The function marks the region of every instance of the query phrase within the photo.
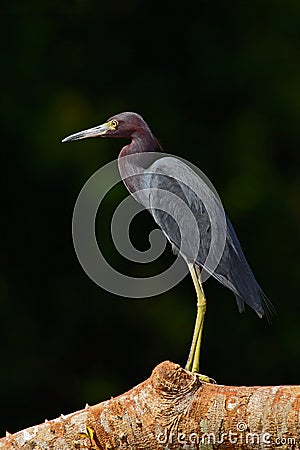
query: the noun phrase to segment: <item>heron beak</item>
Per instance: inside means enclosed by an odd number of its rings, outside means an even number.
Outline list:
[[[105,135],[108,131],[116,129],[110,124],[112,123],[108,122],[105,122],[104,124],[88,129],[75,133],[63,139],[62,142],[65,142],[79,140],[92,137],[96,137]]]

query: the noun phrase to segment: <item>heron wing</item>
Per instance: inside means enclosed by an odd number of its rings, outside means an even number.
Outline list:
[[[210,246],[211,236],[211,226],[207,210],[202,199],[205,195],[205,183],[201,183],[197,176],[192,169],[181,161],[171,157],[164,157],[155,162],[149,169],[150,176],[148,184],[149,188],[149,203],[148,207],[155,220],[175,249],[189,262],[194,262],[199,258],[203,267]]]
[[[234,293],[240,313],[244,310],[244,302],[254,309],[260,317],[270,310],[270,303],[258,284],[247,262],[231,222],[225,214],[219,199],[206,183],[189,166],[179,159],[168,157],[163,157],[152,164],[145,172],[145,186],[149,191],[147,197],[148,201],[146,206],[163,232],[171,243],[173,248],[177,251],[189,262],[194,262]],[[218,216],[222,222],[222,214],[224,214],[225,240],[223,249],[216,267],[212,269],[206,262],[212,239],[212,225],[218,227]]]

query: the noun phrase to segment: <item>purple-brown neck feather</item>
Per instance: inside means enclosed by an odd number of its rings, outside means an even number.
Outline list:
[[[160,148],[159,144],[157,140],[151,132],[150,130],[146,132],[140,128],[137,128],[131,136],[132,141],[129,145],[124,146],[119,154],[119,158],[125,156],[132,154],[148,152],[154,152]]]

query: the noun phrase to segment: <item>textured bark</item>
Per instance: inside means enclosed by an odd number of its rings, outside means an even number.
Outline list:
[[[92,449],[96,450],[131,449],[147,450],[176,449],[259,449],[273,448],[280,449],[298,449],[300,444],[299,440],[300,426],[300,386],[252,387],[234,387],[202,383],[198,377],[175,364],[167,361],[160,364],[154,369],[151,377],[126,393],[94,406],[87,406],[84,410],[32,427],[0,440],[0,449]]]

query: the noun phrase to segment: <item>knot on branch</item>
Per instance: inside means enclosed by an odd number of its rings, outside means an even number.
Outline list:
[[[151,378],[151,382],[154,389],[158,395],[164,396],[184,396],[189,393],[193,393],[200,388],[202,384],[198,377],[194,374],[184,369],[179,365],[169,361],[165,361],[156,366],[152,373]]]

